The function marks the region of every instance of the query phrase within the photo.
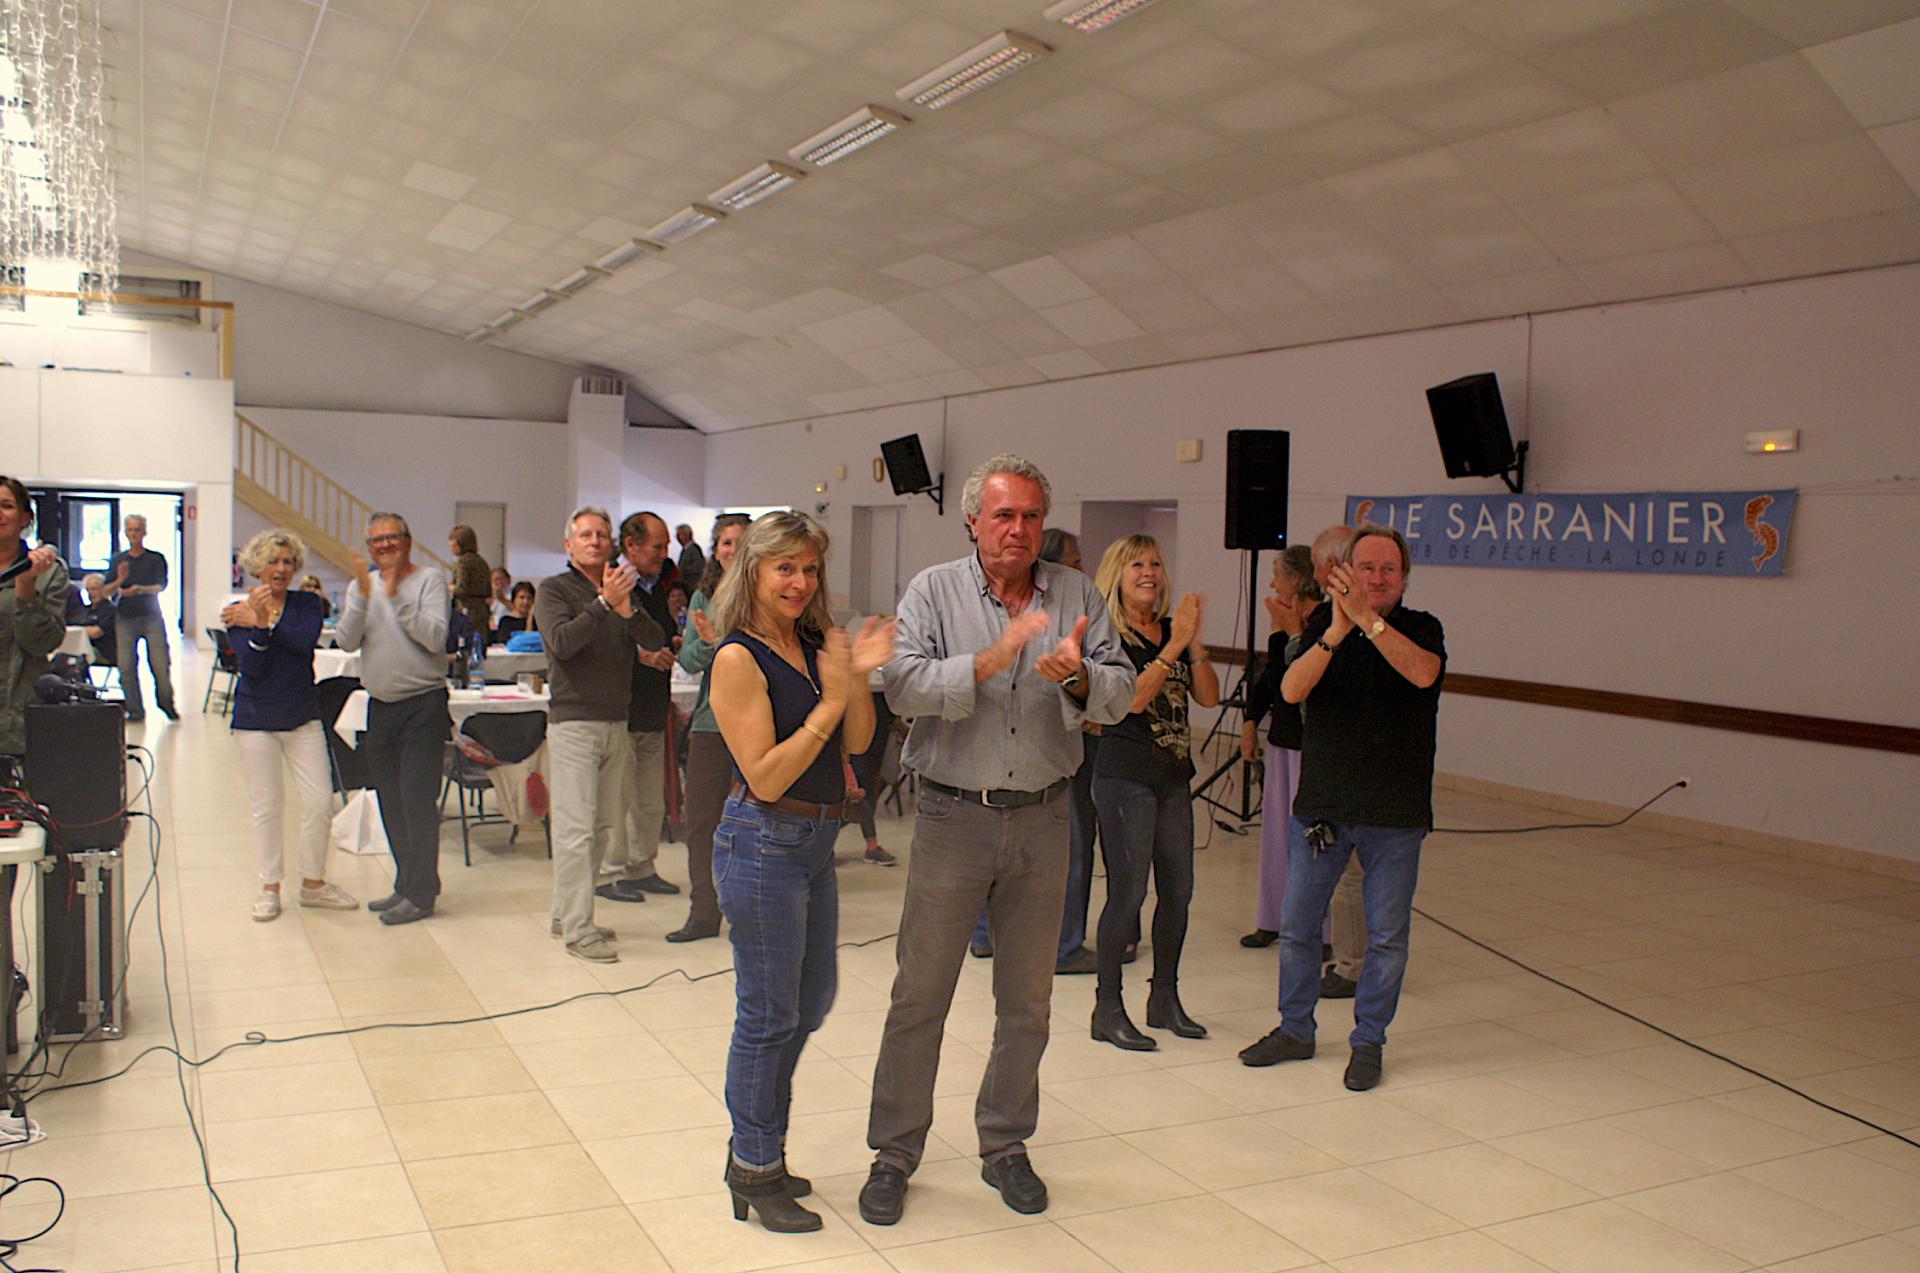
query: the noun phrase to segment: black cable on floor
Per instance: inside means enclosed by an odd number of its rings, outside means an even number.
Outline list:
[[[66,1196],[62,1187],[53,1179],[41,1176],[18,1177],[8,1173],[0,1173],[0,1203],[25,1186],[32,1184],[45,1184],[55,1191],[59,1207],[54,1216],[42,1229],[30,1235],[15,1237],[0,1236],[0,1269],[10,1273],[61,1273],[60,1270],[44,1268],[20,1268],[12,1263],[22,1246],[44,1236],[56,1227],[64,1215]]]
[[[1612,829],[1620,827],[1672,791],[1689,786],[1686,779],[1675,781],[1619,819],[1609,822],[1546,824],[1509,828],[1462,828],[1434,827],[1430,834],[1480,835],[1517,834],[1559,830]]]
[[[1824,1109],[1852,1120],[1893,1139],[1920,1149],[1920,1141],[1829,1103],[1799,1089],[1784,1081],[1724,1055],[1540,970],[1513,956],[1415,907],[1413,913],[1481,949],[1500,958],[1537,977],[1707,1056],[1732,1066]]]

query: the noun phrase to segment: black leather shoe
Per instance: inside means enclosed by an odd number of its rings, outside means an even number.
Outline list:
[[[1157,1049],[1157,1041],[1139,1031],[1131,1021],[1121,1001],[1117,998],[1109,999],[1102,998],[1096,1000],[1091,1022],[1091,1039],[1106,1042],[1127,1051],[1149,1051]]]
[[[869,1224],[886,1226],[897,1223],[902,1218],[908,1182],[907,1172],[884,1162],[875,1162],[870,1169],[869,1179],[862,1188],[858,1197],[858,1210],[862,1219]]]
[[[1350,999],[1355,997],[1358,983],[1342,976],[1330,967],[1324,973],[1321,982],[1320,998],[1329,999]]]
[[[1344,1077],[1345,1086],[1352,1091],[1369,1091],[1378,1084],[1383,1074],[1382,1048],[1375,1044],[1358,1044],[1353,1046]]]
[[[383,912],[393,907],[404,899],[397,893],[393,893],[381,898],[368,901],[365,906],[370,912]]]
[[[709,923],[695,920],[690,917],[681,928],[665,934],[665,940],[670,943],[684,943],[719,936],[720,926],[718,922]]]
[[[654,874],[642,879],[617,881],[617,883],[641,892],[662,895],[678,895],[681,891],[679,886]]]
[[[635,887],[631,881],[617,880],[595,887],[595,896],[611,901],[631,903],[641,903],[647,900],[646,892]]]
[[[1000,1159],[983,1163],[982,1180],[999,1191],[1008,1208],[1022,1214],[1039,1214],[1048,1206],[1047,1188],[1034,1171],[1026,1153],[1015,1153]]]
[[[1241,937],[1239,942],[1243,947],[1257,949],[1270,947],[1277,942],[1279,935],[1276,930],[1257,929]]]
[[[1155,983],[1150,992],[1146,1010],[1146,1023],[1149,1028],[1168,1030],[1179,1038],[1198,1039],[1207,1037],[1207,1029],[1187,1015],[1179,999],[1176,984],[1162,985]]]
[[[400,925],[418,921],[431,916],[435,910],[432,904],[422,907],[403,897],[399,899],[379,914],[379,921],[386,925]]]
[[[162,704],[158,706],[161,712],[168,720],[177,722],[180,718],[179,713],[172,704]]]
[[[1138,942],[1128,943],[1122,953],[1121,964],[1126,965],[1134,964],[1138,957]]]
[[[1260,1040],[1241,1051],[1238,1055],[1243,1064],[1252,1067],[1263,1067],[1286,1061],[1308,1059],[1315,1055],[1315,1043],[1284,1034],[1282,1028],[1275,1028]]]
[[[1064,958],[1056,962],[1055,975],[1082,975],[1095,973],[1097,969],[1097,957],[1093,951],[1081,946]]]

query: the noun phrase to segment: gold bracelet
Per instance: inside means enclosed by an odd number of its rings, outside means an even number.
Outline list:
[[[832,734],[815,726],[810,721],[802,720],[800,728],[816,736],[824,742],[831,742]]]

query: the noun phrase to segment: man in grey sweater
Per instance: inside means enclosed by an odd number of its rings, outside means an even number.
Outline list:
[[[636,649],[657,650],[666,642],[662,626],[632,599],[638,576],[631,564],[611,563],[617,551],[610,514],[598,507],[582,506],[568,518],[565,539],[569,569],[541,581],[536,592],[535,617],[549,661],[550,694],[548,740],[552,805],[554,876],[551,929],[565,941],[569,955],[605,964],[618,960],[613,932],[594,923],[595,886],[602,853],[619,826],[623,785],[631,757],[627,726],[632,675],[637,664]]]
[[[371,698],[364,747],[395,867],[393,894],[367,904],[386,925],[412,923],[433,913],[440,887],[438,864],[440,818],[437,801],[445,744],[450,731],[445,643],[451,612],[447,578],[436,569],[411,563],[411,531],[398,513],[376,512],[367,521],[367,543],[379,576],[377,584],[369,574],[367,558],[353,553],[354,583],[348,587],[336,631],[339,648],[361,652],[361,682]]]

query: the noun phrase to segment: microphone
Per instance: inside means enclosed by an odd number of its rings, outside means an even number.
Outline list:
[[[100,691],[90,684],[78,683],[64,679],[51,673],[40,676],[34,688],[41,703],[58,704],[79,701],[100,701]]]
[[[0,570],[0,586],[25,573],[30,568],[32,561],[30,554],[23,553],[14,563]]]

